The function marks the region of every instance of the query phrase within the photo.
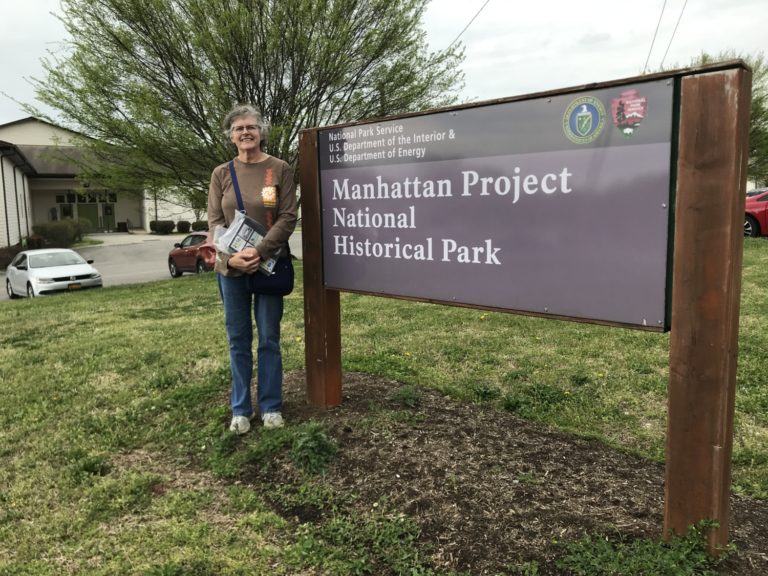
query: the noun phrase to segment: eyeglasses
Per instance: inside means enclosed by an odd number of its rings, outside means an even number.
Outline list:
[[[234,133],[240,134],[246,131],[253,132],[261,128],[257,125],[251,125],[233,126],[230,130]]]

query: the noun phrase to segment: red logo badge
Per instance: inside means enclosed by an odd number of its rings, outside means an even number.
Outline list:
[[[628,138],[632,136],[636,130],[645,118],[647,113],[647,98],[639,95],[638,90],[632,89],[621,93],[619,97],[612,100],[611,108],[614,125],[618,127],[624,137]]]

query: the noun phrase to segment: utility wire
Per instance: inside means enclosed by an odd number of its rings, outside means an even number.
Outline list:
[[[472,23],[483,10],[491,0],[487,0],[483,5],[472,18],[464,28],[457,36],[448,46],[446,50],[450,49],[459,39],[469,27]]]
[[[666,50],[660,64],[660,69],[663,68],[663,64],[676,33],[688,0],[685,0],[682,7],[674,29]]]
[[[660,24],[662,19],[666,4],[666,0],[664,1],[654,34],[645,64],[643,68],[642,74],[645,74],[654,44],[656,39]]]

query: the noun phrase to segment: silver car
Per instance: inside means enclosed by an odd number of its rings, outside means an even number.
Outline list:
[[[91,264],[92,260],[87,261],[74,251],[69,249],[38,249],[23,251],[17,254],[6,270],[6,288],[9,298],[21,296],[33,297],[50,293],[102,287],[102,276]]]

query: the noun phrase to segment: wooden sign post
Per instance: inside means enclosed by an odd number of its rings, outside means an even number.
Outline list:
[[[310,405],[327,408],[341,404],[341,348],[339,291],[325,289],[323,281],[322,235],[317,142],[317,130],[301,132],[299,145],[302,210],[303,270],[305,325],[305,361],[307,384],[307,397]]]
[[[681,79],[679,152],[678,156],[671,328],[664,531],[684,534],[690,525],[705,519],[717,520],[719,527],[709,535],[709,550],[715,555],[728,541],[729,506],[742,256],[744,211],[751,86],[751,72],[740,67],[685,76]]]

